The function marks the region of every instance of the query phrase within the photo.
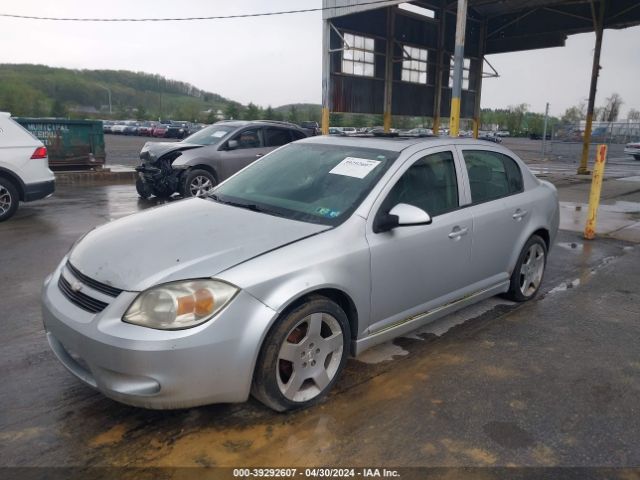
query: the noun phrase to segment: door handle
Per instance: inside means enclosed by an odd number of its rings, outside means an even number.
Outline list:
[[[257,158],[259,158],[263,156],[265,154],[259,153],[254,156]]]
[[[513,219],[517,221],[519,221],[524,217],[526,216],[528,212],[525,210],[517,209],[513,215],[512,216]]]
[[[457,240],[468,233],[468,228],[466,227],[461,227],[457,226],[453,228],[453,230],[448,235],[449,238],[453,240]]]

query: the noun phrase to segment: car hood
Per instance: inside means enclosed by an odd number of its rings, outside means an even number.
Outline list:
[[[104,284],[128,291],[141,291],[159,283],[186,279],[211,277],[249,259],[328,229],[328,226],[296,221],[222,204],[209,200],[194,198],[152,209],[117,220],[92,230],[72,250],[69,257],[70,263],[83,274]]]
[[[140,159],[146,162],[153,162],[162,156],[170,152],[177,151],[183,151],[196,148],[201,148],[202,145],[186,143],[184,142],[146,142],[140,153]]]

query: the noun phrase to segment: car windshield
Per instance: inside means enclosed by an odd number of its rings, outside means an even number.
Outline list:
[[[216,125],[214,124],[195,133],[187,137],[183,142],[201,145],[213,145],[217,144],[230,132],[236,129],[238,126],[222,125]]]
[[[287,145],[249,166],[222,184],[214,191],[212,198],[216,201],[301,221],[331,225],[338,225],[348,218],[399,154],[391,151],[345,146],[303,143]]]

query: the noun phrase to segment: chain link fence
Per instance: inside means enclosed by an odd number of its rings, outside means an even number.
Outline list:
[[[609,157],[624,157],[624,148],[627,143],[640,141],[640,122],[593,122],[592,129],[590,152],[590,159],[595,155],[595,146],[602,143],[609,145]],[[552,128],[545,145],[543,155],[559,158],[579,158],[582,151],[583,137],[586,121],[575,124],[561,124]]]

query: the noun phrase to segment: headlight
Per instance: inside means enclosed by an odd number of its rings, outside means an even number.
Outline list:
[[[125,322],[156,329],[169,330],[176,330],[190,328],[206,322],[216,315],[235,295],[239,289],[229,284],[217,280],[204,279],[169,283],[154,287],[141,293],[134,301],[121,320]]]

